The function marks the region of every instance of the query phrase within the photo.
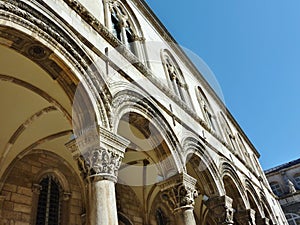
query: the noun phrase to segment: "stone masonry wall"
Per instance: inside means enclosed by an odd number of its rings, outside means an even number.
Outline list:
[[[36,213],[34,209],[34,205],[37,201],[34,202],[34,195],[32,190],[32,186],[34,182],[34,178],[38,174],[45,170],[58,170],[66,177],[70,187],[71,195],[67,204],[69,208],[69,215],[63,215],[65,211],[62,211],[62,216],[69,216],[68,220],[70,225],[81,225],[81,215],[85,212],[83,207],[81,189],[74,175],[66,165],[64,161],[53,154],[47,153],[39,153],[37,154],[31,154],[26,156],[17,162],[15,164],[9,173],[0,194],[4,200],[2,203],[2,211],[0,207],[0,225],[27,225],[31,224],[32,217],[36,217]]]

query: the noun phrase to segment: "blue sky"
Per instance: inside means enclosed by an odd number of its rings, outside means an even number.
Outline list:
[[[300,25],[300,0],[253,0],[249,1],[235,0],[187,0],[183,1],[173,0],[148,0],[146,1],[179,44],[189,49],[201,57],[209,66],[214,73],[222,89],[226,105],[261,155],[260,161],[264,170],[300,157],[300,136],[298,128],[300,127]]]

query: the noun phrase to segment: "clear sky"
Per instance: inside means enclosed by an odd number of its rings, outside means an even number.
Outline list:
[[[179,44],[191,50],[201,57],[209,66],[214,73],[222,89],[226,105],[261,155],[260,161],[264,170],[300,157],[300,73],[300,0],[253,0],[249,1],[237,0],[145,0]]]

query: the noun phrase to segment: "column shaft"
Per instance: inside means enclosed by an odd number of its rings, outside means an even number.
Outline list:
[[[193,208],[183,208],[176,210],[174,213],[175,218],[176,222],[176,224],[181,225],[196,225],[195,216],[194,218]]]
[[[116,204],[115,190],[115,186],[114,182],[107,180],[101,180],[96,182],[92,183],[92,187],[91,189],[94,197],[92,200],[93,207],[92,208],[91,218],[92,222],[91,224],[98,225],[118,225],[117,209]]]

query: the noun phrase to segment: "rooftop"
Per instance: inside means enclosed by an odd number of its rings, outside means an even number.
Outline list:
[[[272,172],[276,172],[286,168],[288,168],[295,165],[300,164],[300,158],[289,162],[275,167],[264,171],[267,175],[268,174]]]

